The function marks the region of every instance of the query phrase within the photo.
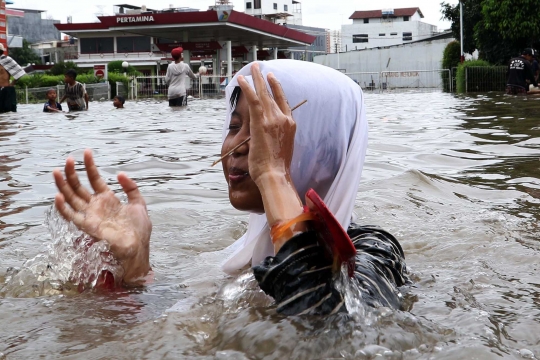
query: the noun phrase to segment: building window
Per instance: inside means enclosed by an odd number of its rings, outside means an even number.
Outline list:
[[[396,32],[394,32],[389,34],[392,36],[396,36],[399,34]]]
[[[276,10],[278,9],[278,4],[277,3],[273,3],[273,9]]]
[[[103,38],[80,38],[80,42],[81,54],[91,54],[110,53],[114,52],[114,37],[105,37]]]
[[[355,34],[357,35],[353,35],[353,43],[367,43],[368,41],[368,34]]]
[[[6,39],[7,38],[6,34],[0,34],[0,38],[2,39]]]
[[[385,33],[379,33],[379,36],[385,36]]]
[[[368,24],[369,22],[369,18],[365,18],[367,19],[364,19],[364,24]]]
[[[117,53],[136,52],[150,52],[151,50],[150,38],[143,36],[132,36],[128,37],[117,37]]]
[[[254,9],[261,9],[261,0],[254,0]]]
[[[251,9],[252,7],[252,3],[250,2],[246,2],[246,9]]]
[[[284,11],[288,11],[288,5],[285,4],[284,7]]]
[[[412,41],[412,32],[403,32],[403,41]]]
[[[4,21],[0,21],[0,27],[6,27],[6,23]]]
[[[403,19],[403,21],[409,21],[410,20],[410,16],[404,16]]]

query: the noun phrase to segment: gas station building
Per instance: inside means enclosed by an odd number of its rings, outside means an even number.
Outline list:
[[[125,4],[115,6],[115,16],[98,16],[99,22],[93,23],[78,23],[54,24],[58,30],[78,40],[75,53],[65,58],[76,63],[81,67],[90,67],[116,60],[126,61],[146,75],[158,75],[164,72],[168,63],[172,60],[170,53],[171,49],[181,46],[184,50],[184,62],[191,64],[193,70],[204,64],[211,74],[229,77],[246,63],[251,61],[293,57],[293,53],[286,51],[286,48],[308,46],[316,40],[314,36],[262,19],[232,10],[230,5],[214,5],[207,11],[197,11],[193,9],[176,9],[154,10]]]

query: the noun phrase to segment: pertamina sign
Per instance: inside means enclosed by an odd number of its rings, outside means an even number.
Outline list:
[[[150,15],[146,16],[147,15],[142,15],[140,16],[125,16],[117,17],[117,23],[131,23],[150,22],[154,22],[154,17]]]

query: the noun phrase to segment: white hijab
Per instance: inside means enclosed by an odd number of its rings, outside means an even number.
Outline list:
[[[368,128],[361,88],[347,76],[331,68],[313,63],[293,60],[273,60],[259,63],[261,71],[265,78],[268,73],[272,72],[280,82],[291,108],[305,99],[309,101],[293,112],[293,117],[297,125],[291,169],[291,176],[297,191],[303,202],[306,191],[313,188],[321,197],[345,230],[350,224],[367,148]],[[258,264],[266,257],[275,255],[265,214],[250,214],[247,232],[230,247],[233,253],[222,265],[222,269],[227,273],[231,274],[251,263]],[[233,90],[238,84],[237,77],[243,74],[253,87],[251,77],[251,62],[238,72],[226,88],[227,114],[223,129],[223,140],[227,134],[232,112],[230,101]]]

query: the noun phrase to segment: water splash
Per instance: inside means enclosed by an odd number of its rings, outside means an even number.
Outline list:
[[[63,219],[52,205],[47,211],[44,225],[48,228],[52,241],[47,247],[47,252],[39,255],[25,262],[20,271],[8,269],[5,283],[0,289],[0,296],[7,297],[28,297],[59,294],[77,293],[87,289],[95,287],[102,274],[107,271],[112,274],[116,282],[121,281],[123,274],[123,268],[110,252],[108,243],[104,240],[97,241],[76,228],[74,224]]]

